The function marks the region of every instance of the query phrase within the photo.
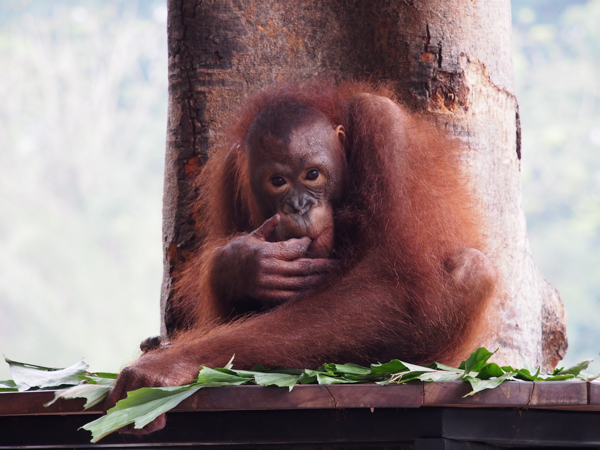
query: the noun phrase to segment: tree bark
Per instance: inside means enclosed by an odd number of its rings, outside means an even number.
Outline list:
[[[258,0],[169,0],[169,113],[164,202],[164,274],[162,294],[163,334],[169,329],[169,305],[173,277],[194,246],[193,221],[190,214],[191,181],[210,154],[210,150],[230,116],[246,94],[279,81],[328,76],[334,80],[361,79],[393,81],[400,100],[415,112],[423,113],[465,144],[464,166],[480,198],[488,220],[490,255],[502,279],[502,287],[489,309],[489,335],[481,344],[493,349],[500,347],[496,360],[507,364],[522,365],[521,357],[548,370],[564,356],[567,347],[564,309],[558,293],[538,272],[531,258],[521,200],[520,173],[520,126],[512,69],[510,0],[392,0],[377,2],[354,0],[292,1]]]

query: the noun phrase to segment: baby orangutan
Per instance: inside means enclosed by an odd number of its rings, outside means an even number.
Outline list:
[[[199,176],[196,210],[198,248],[179,273],[165,321],[171,342],[145,354],[121,373],[106,403],[109,408],[131,390],[146,386],[180,385],[194,380],[201,365],[222,368],[235,353],[234,367],[244,369],[254,365],[315,368],[326,362],[366,364],[397,358],[422,365],[434,361],[455,365],[476,347],[481,314],[495,289],[496,271],[486,255],[482,214],[463,176],[460,146],[418,115],[407,112],[384,92],[359,83],[338,87],[320,83],[308,85],[281,85],[258,94],[247,101]],[[164,427],[164,415],[140,431],[147,432]],[[157,342],[146,340],[144,350],[155,349]]]

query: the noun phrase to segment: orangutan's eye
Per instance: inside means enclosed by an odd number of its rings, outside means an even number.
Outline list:
[[[307,172],[306,177],[307,180],[315,180],[317,179],[319,175],[319,171],[316,169],[312,169]]]
[[[286,180],[283,178],[279,176],[275,176],[271,178],[271,181],[272,185],[276,187],[280,187],[286,184]]]

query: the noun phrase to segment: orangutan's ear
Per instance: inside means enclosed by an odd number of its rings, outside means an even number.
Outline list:
[[[342,125],[338,125],[335,129],[335,132],[337,136],[343,147],[344,148],[346,148],[347,140],[347,138],[344,127]]]

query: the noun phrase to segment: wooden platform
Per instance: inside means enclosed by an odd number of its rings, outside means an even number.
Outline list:
[[[144,448],[158,446],[166,448],[253,448],[352,448],[479,449],[505,447],[548,448],[600,447],[600,383],[588,383],[581,381],[561,382],[507,382],[493,390],[488,390],[467,398],[461,398],[471,390],[466,382],[443,382],[396,386],[360,385],[298,385],[290,394],[285,388],[246,386],[202,389],[168,414],[168,424],[164,430],[142,437],[114,434],[95,444],[89,444],[90,433],[77,428],[97,417],[102,412],[100,406],[82,413],[83,399],[60,401],[47,408],[42,405],[53,398],[53,391],[0,393],[0,448],[78,448],[89,447]]]

